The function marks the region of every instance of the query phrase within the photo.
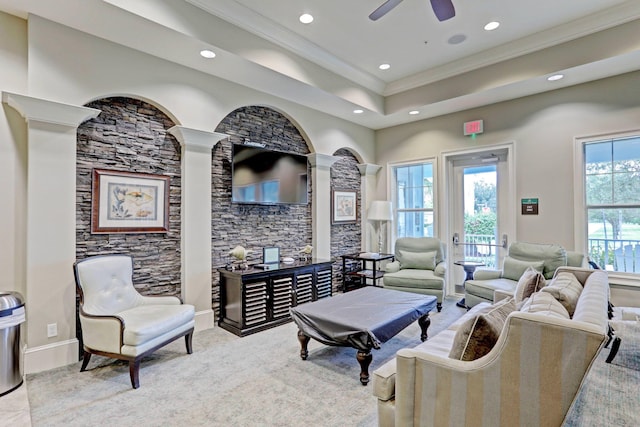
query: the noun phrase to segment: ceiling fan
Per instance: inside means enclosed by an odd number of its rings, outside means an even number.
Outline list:
[[[443,21],[447,20],[455,16],[455,9],[452,0],[430,0],[432,8],[438,20]],[[403,0],[388,0],[380,6],[368,16],[371,20],[375,21],[382,17],[398,5]]]

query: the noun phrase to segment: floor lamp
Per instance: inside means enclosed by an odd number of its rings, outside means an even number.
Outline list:
[[[389,201],[381,201],[377,200],[372,202],[368,211],[368,220],[373,221],[376,227],[378,235],[378,253],[382,252],[383,248],[383,238],[384,224],[393,219],[393,214],[392,203]]]

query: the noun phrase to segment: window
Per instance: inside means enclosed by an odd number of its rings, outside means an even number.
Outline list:
[[[434,235],[434,198],[433,165],[432,161],[415,164],[392,166],[392,175],[394,190],[394,204],[396,215],[395,221],[396,227],[396,237],[422,237]]]
[[[619,272],[640,273],[640,135],[603,139],[583,143],[584,167],[584,182],[587,225],[588,251],[591,260],[596,262],[600,267]]]

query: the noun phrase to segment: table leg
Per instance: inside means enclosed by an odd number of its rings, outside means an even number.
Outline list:
[[[422,316],[418,319],[418,323],[421,329],[421,341],[426,341],[428,337],[427,334],[427,330],[430,325],[431,321],[429,317],[429,313],[426,313],[426,314]]]
[[[612,361],[615,357],[619,349],[621,341],[621,337],[615,337],[609,354],[606,360],[606,363],[611,363]]]
[[[372,356],[370,351],[364,351],[358,350],[356,357],[361,367],[360,381],[363,386],[367,385],[369,381],[369,374],[368,369],[370,364],[372,360]]]
[[[465,283],[467,280],[471,280],[473,279],[473,275],[476,268],[475,266],[463,266],[463,268],[466,274]],[[465,298],[462,298],[461,300],[456,303],[456,306],[463,308],[467,308],[466,305]],[[464,282],[463,285],[464,287]]]
[[[298,339],[301,345],[300,356],[302,360],[306,360],[308,356],[308,351],[307,346],[310,340],[310,337],[306,336],[300,329],[297,334]]]

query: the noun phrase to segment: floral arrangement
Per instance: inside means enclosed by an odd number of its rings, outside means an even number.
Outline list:
[[[239,245],[234,248],[228,253],[229,255],[234,257],[236,260],[240,261],[244,261],[250,253],[254,252],[246,249],[242,246]]]
[[[253,252],[252,250],[247,250],[242,246],[238,245],[230,251],[229,251],[228,255],[229,255],[236,259],[230,265],[232,271],[235,270],[236,266],[241,269],[246,269],[249,267],[247,262],[247,258],[249,254]]]

